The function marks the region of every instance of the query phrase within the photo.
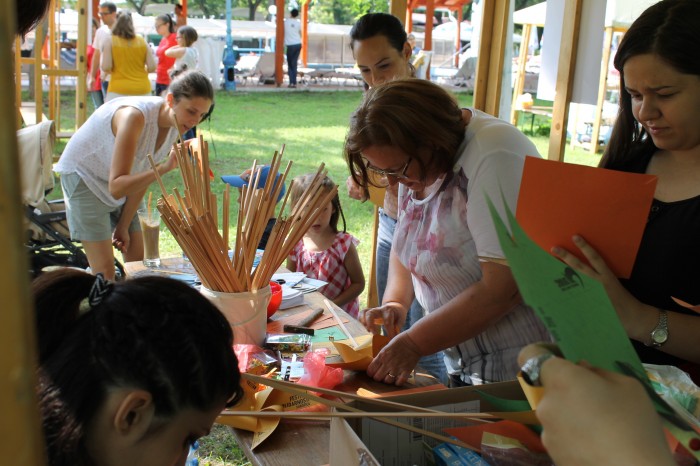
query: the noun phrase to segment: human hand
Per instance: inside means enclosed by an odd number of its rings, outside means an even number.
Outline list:
[[[560,466],[575,465],[579,466],[632,464],[645,465],[670,465],[674,464],[662,431],[660,419],[640,382],[630,377],[592,367],[586,362],[576,364],[558,357],[553,357],[543,361],[539,378],[545,391],[536,413],[544,428],[542,441],[553,461]],[[518,358],[519,363],[523,364],[527,359],[551,351],[545,346],[536,343],[522,349]]]
[[[367,370],[367,374],[375,380],[399,386],[403,385],[408,379],[416,366],[421,355],[415,343],[412,341],[407,332],[404,332],[391,340],[379,353],[370,364]]]
[[[113,233],[112,242],[113,246],[122,253],[126,253],[130,244],[130,235],[128,229],[130,225],[122,226],[119,223],[115,228]]]
[[[358,200],[363,201],[363,202],[367,200],[366,190],[364,189],[355,182],[352,176],[348,176],[346,180],[346,185],[348,192],[349,197]]]
[[[563,248],[559,247],[552,248],[552,253],[563,261],[574,270],[598,281],[603,285],[618,315],[629,334],[630,330],[629,326],[639,311],[640,307],[645,306],[626,290],[598,252],[585,241],[581,236],[576,235],[572,237],[574,243],[580,250],[589,263],[587,264],[576,256]]]
[[[397,302],[391,302],[378,307],[361,310],[358,315],[358,321],[364,325],[366,329],[374,334],[380,334],[383,325],[385,335],[391,338],[398,335],[406,318],[407,310]]]
[[[88,90],[92,90],[94,85],[94,80],[93,76],[89,73],[88,72],[87,78],[86,85],[87,83],[87,88]]]

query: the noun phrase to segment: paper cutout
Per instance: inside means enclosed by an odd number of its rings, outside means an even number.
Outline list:
[[[639,359],[630,342],[603,287],[599,282],[578,273],[541,249],[526,235],[505,203],[505,210],[512,236],[487,195],[487,200],[500,242],[524,301],[532,307],[551,333],[565,358],[574,362],[585,361],[594,366],[635,377],[644,385],[657,411],[662,416],[664,425],[696,458],[700,459],[700,452],[690,449],[690,443],[699,440],[697,433],[656,394],[653,389]]]
[[[267,333],[284,333],[283,328],[284,325],[289,325],[298,326],[301,321],[312,313],[314,311],[310,309],[290,316],[279,318],[275,320],[268,320],[267,325]],[[327,313],[322,315],[308,327],[318,330],[327,328],[337,326],[337,323],[330,314]],[[343,317],[342,319],[344,323],[350,322],[348,318]],[[346,337],[341,331],[341,335],[340,339],[345,339]]]
[[[571,239],[573,235],[579,234],[598,251],[612,271],[619,277],[626,278],[630,276],[650,209],[657,181],[656,176],[623,172],[541,159],[533,157],[526,157],[516,212],[517,221],[531,239],[546,251],[555,246],[560,246],[587,262]]]
[[[529,450],[533,452],[542,453],[546,452],[537,434],[524,425],[510,420],[504,420],[498,422],[469,426],[443,429],[445,432],[470,445],[480,447],[482,442],[482,436],[486,432],[503,436],[515,439],[519,441]]]
[[[333,342],[344,362],[340,363],[331,363],[326,365],[332,367],[338,367],[345,370],[366,371],[369,365],[378,352],[390,341],[390,338],[379,335],[365,335],[355,338],[359,346],[355,349],[341,341]]]
[[[500,242],[524,301],[532,307],[553,336],[565,358],[575,362],[585,360],[594,366],[618,372],[617,361],[625,361],[645,378],[642,365],[602,285],[595,280],[577,272],[546,252],[531,240],[519,225],[510,209],[503,203],[512,234],[512,238],[503,221],[499,216],[491,200],[486,197]]]
[[[674,297],[671,297],[673,301],[680,305],[681,306],[692,310],[698,313],[700,313],[700,305],[693,305]]]

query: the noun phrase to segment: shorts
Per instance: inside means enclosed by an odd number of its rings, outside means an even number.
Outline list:
[[[113,232],[120,218],[123,206],[113,207],[107,205],[98,198],[87,186],[77,173],[61,174],[61,184],[64,195],[68,225],[72,240],[89,241],[98,241],[111,240]],[[136,213],[129,226],[129,232],[142,231]],[[144,207],[143,199],[140,207]]]

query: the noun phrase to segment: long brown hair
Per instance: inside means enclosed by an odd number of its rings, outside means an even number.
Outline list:
[[[132,39],[136,37],[135,29],[133,23],[132,17],[130,12],[126,11],[120,11],[117,15],[116,21],[111,30],[112,35],[123,38],[128,40]]]

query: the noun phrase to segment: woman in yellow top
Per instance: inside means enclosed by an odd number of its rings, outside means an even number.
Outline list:
[[[130,13],[123,11],[118,14],[117,19],[112,29],[111,37],[105,43],[101,63],[101,70],[112,73],[105,101],[124,96],[144,96],[151,95],[151,84],[147,74],[156,70],[156,61],[150,48],[142,37],[136,35]]]

